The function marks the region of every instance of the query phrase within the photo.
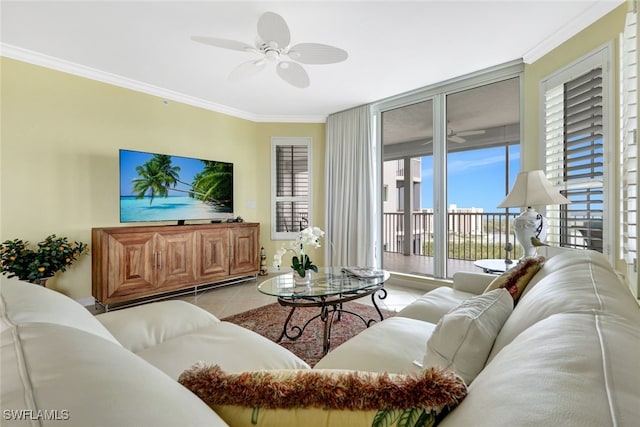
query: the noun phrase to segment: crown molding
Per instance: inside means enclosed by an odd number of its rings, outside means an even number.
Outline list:
[[[318,116],[264,116],[255,114],[208,101],[203,99],[174,91],[89,67],[4,43],[0,43],[0,56],[6,57],[93,80],[159,97],[163,99],[178,102],[235,117],[255,122],[309,123],[326,123],[326,117]]]
[[[578,17],[557,31],[552,35],[524,54],[523,59],[524,63],[530,64],[536,61],[572,37],[598,20],[617,7],[626,2],[626,0],[600,0],[584,12]]]

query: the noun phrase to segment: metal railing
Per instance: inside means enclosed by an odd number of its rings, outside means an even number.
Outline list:
[[[513,248],[509,255],[513,259],[521,256],[521,248],[517,245],[512,232],[512,221],[520,213],[486,213],[464,212],[451,212],[447,215],[448,233],[448,253],[450,259],[467,260],[472,261],[480,259],[494,258],[499,259],[506,257],[505,247],[508,241]],[[412,234],[411,255],[432,257],[434,253],[433,229],[434,221],[434,214],[426,212],[415,212],[411,214]],[[398,253],[404,253],[404,213],[383,213],[383,248],[385,252]],[[510,234],[507,236],[507,225]]]

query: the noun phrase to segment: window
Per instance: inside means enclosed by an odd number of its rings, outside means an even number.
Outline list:
[[[274,137],[272,141],[272,171],[271,175],[272,193],[271,219],[272,227],[272,240],[294,240],[299,231],[307,227],[312,223],[311,216],[311,138],[296,138]]]
[[[602,252],[604,248],[603,232],[606,228],[605,207],[610,205],[605,155],[613,155],[614,147],[608,135],[608,94],[609,76],[607,70],[607,47],[555,74],[542,82],[544,109],[544,127],[546,176],[571,203],[567,205],[548,206],[547,211],[550,227],[547,240],[565,247],[593,249]]]

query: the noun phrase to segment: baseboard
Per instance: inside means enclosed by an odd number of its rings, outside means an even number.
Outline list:
[[[92,297],[86,297],[84,298],[76,299],[77,302],[86,307],[91,306],[93,306],[95,303],[95,299]]]

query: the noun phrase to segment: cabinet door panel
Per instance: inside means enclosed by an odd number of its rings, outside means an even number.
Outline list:
[[[129,296],[150,291],[156,289],[153,264],[153,234],[129,234],[127,235],[109,235],[108,270],[108,281],[107,298],[116,298]]]
[[[158,287],[165,289],[171,289],[181,287],[185,284],[193,283],[195,279],[194,252],[194,233],[188,232],[186,233],[158,233],[156,242],[157,258],[155,269],[157,273]]]
[[[231,240],[232,250],[230,268],[230,274],[246,274],[257,273],[259,269],[258,242],[258,232],[256,227],[243,227],[241,228],[231,229]]]
[[[212,229],[210,230],[204,230],[196,232],[197,238],[196,254],[198,254],[197,273],[197,277],[201,282],[206,280],[226,277],[229,273],[229,231],[226,229]]]

